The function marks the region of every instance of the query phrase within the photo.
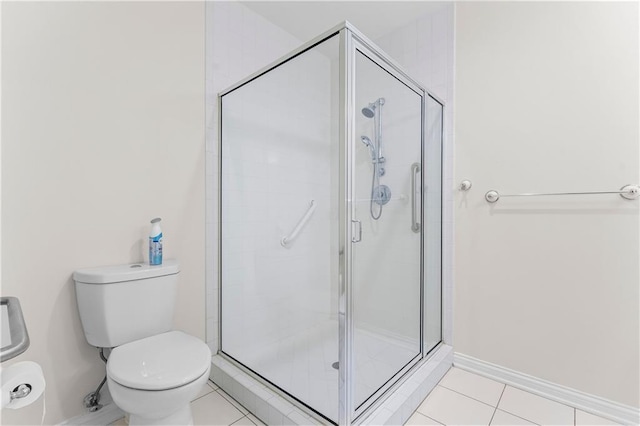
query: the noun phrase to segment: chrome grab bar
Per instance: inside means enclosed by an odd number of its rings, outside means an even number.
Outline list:
[[[283,247],[287,248],[290,243],[294,241],[297,237],[299,233],[310,218],[314,211],[316,207],[315,200],[311,200],[309,207],[304,215],[296,225],[289,235],[282,238],[280,242]]]
[[[629,200],[637,199],[640,195],[640,186],[628,184],[624,186],[617,191],[598,191],[576,192],[543,193],[532,193],[510,194],[501,194],[494,190],[488,191],[485,195],[486,202],[495,203],[502,197],[538,196],[576,195],[588,195],[611,194],[618,194],[623,198]]]
[[[413,163],[411,167],[411,190],[412,204],[411,206],[412,210],[411,227],[412,231],[416,233],[420,232],[421,226],[420,222],[418,221],[418,217],[417,211],[419,198],[416,193],[417,191],[416,179],[418,175],[421,171],[421,167],[420,163]]]

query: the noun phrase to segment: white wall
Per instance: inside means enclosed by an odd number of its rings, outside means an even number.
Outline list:
[[[207,342],[214,353],[218,350],[218,229],[218,126],[217,94],[223,90],[296,48],[302,43],[291,35],[238,2],[207,2],[206,7],[206,75],[207,141],[206,145],[207,157],[207,180],[206,191],[207,215],[206,219],[207,227],[207,267],[206,271],[207,289],[207,305],[206,326]],[[265,112],[269,110],[269,105],[264,105]]]
[[[55,423],[83,413],[82,398],[97,386],[105,372],[97,351],[86,343],[77,312],[72,273],[77,268],[146,260],[146,235],[151,217],[162,216],[165,235],[165,257],[180,259],[181,271],[175,326],[204,339],[205,310],[204,213],[205,142],[204,137],[204,4],[195,2],[181,3],[6,3],[2,3],[2,230],[2,295],[20,297],[32,346],[13,361],[32,360],[42,364],[47,382],[45,424]],[[30,407],[19,411],[2,410],[2,424],[39,424],[43,399]]]
[[[639,181],[638,34],[638,3],[605,2],[547,3],[507,2],[467,2],[456,4],[456,182],[468,178],[474,183],[470,193],[456,195],[455,346],[458,352],[627,405],[638,407],[640,366],[639,339],[639,201],[627,201],[615,195],[517,199],[502,198],[495,206],[484,202],[484,193],[493,188],[503,193],[610,190]]]

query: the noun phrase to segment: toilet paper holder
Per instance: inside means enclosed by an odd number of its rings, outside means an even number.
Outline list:
[[[9,393],[10,397],[10,401],[13,401],[15,399],[23,398],[27,396],[31,393],[32,387],[30,384],[24,383],[19,385],[13,390],[13,391]]]
[[[32,361],[22,361],[13,364],[0,372],[1,383],[0,400],[0,410],[9,409],[19,409],[31,404],[37,400],[43,395],[46,385],[43,372],[40,365]]]

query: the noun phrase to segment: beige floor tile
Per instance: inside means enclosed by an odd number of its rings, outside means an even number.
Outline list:
[[[449,370],[449,371],[440,382],[439,385],[448,388],[485,403],[496,407],[505,386],[504,384],[455,367]]]
[[[576,410],[576,420],[575,424],[578,426],[597,425],[619,425],[619,423],[585,412],[580,410]]]
[[[488,405],[443,387],[437,386],[420,406],[417,411],[424,415],[441,423],[447,425],[488,425],[490,421],[495,409]]]
[[[523,425],[535,425],[535,423],[532,423],[526,420],[508,413],[497,409],[491,422],[491,426],[498,425],[502,426]]]
[[[214,391],[214,389],[211,385],[211,382],[207,382],[202,388],[198,394],[193,400],[195,400],[204,396]]]
[[[242,418],[234,423],[233,422],[233,426],[255,426],[255,424],[246,416]]]
[[[202,426],[209,425],[221,425],[228,426],[245,416],[229,402],[216,392],[211,393],[191,403],[194,421],[194,425]]]
[[[501,410],[538,424],[547,425],[574,425],[574,408],[509,386],[507,386],[497,407]]]
[[[123,417],[112,423],[110,423],[110,426],[128,426],[128,424],[125,417]]]
[[[430,425],[441,426],[441,423],[437,422],[436,421],[417,412],[414,413],[405,424],[405,426],[423,426]]]

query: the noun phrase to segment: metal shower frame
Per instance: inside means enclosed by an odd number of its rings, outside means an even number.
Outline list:
[[[441,316],[441,340],[434,348],[424,348],[424,230],[421,229],[420,248],[421,252],[420,281],[420,353],[407,364],[360,406],[356,408],[353,396],[354,379],[348,380],[348,372],[353,372],[353,338],[354,334],[352,285],[353,281],[353,268],[347,267],[353,264],[353,251],[354,233],[355,204],[350,197],[354,184],[356,134],[355,124],[356,108],[355,101],[355,58],[358,51],[419,95],[422,99],[421,170],[425,170],[426,98],[430,97],[444,108],[444,102],[412,78],[392,59],[348,21],[344,21],[218,94],[218,236],[222,234],[222,97],[267,73],[321,43],[335,36],[339,36],[339,128],[340,132],[339,147],[339,251],[339,295],[338,312],[339,334],[339,394],[338,421],[340,425],[358,424],[384,401],[384,397],[410,376],[410,372],[420,366],[444,344],[443,323]],[[218,238],[218,328],[219,354],[252,376],[263,382],[281,396],[297,404],[301,402],[226,354],[222,350],[222,238]],[[424,189],[420,209],[420,223],[424,225]],[[303,404],[305,409],[316,417],[319,413]],[[425,189],[425,173],[421,173],[421,187]],[[439,281],[442,287],[442,268]],[[441,313],[443,307],[441,294]]]

